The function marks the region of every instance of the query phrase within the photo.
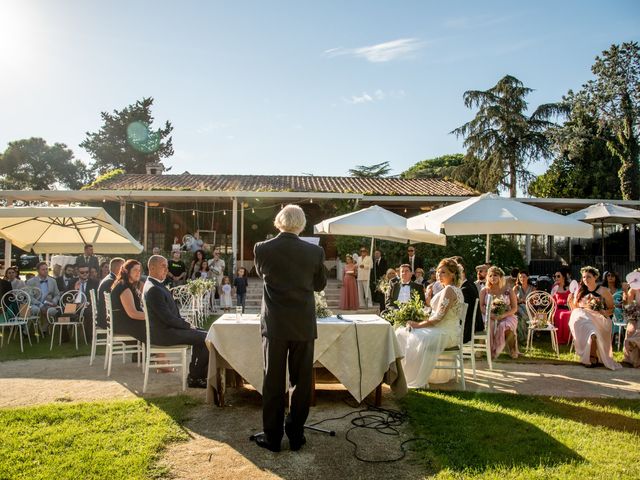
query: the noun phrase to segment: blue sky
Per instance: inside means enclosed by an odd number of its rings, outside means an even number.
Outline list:
[[[341,1],[223,2],[165,1],[0,0],[0,151],[9,141],[36,136],[67,144],[82,161],[90,162],[89,155],[78,146],[87,132],[100,128],[100,111],[120,109],[147,95],[154,97],[156,122],[172,121],[175,155],[164,162],[176,173],[345,175],[351,166],[389,161],[396,175],[422,159],[463,151],[462,141],[448,133],[472,118],[475,112],[464,107],[461,96],[465,90],[490,88],[505,74],[514,75],[536,91],[528,98],[531,106],[559,100],[568,89],[577,89],[591,77],[590,68],[596,55],[614,43],[640,39],[640,1],[437,2]],[[545,170],[542,164],[533,169],[538,172]]]

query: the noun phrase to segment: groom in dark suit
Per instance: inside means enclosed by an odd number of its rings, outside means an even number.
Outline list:
[[[312,391],[312,372],[315,340],[317,332],[314,291],[322,291],[326,285],[323,249],[302,240],[298,237],[307,223],[303,210],[298,205],[287,205],[277,214],[274,224],[280,232],[275,238],[255,244],[254,255],[257,274],[264,282],[263,298],[261,312],[261,328],[264,364],[263,401],[263,420],[264,434],[254,436],[257,445],[275,452],[280,451],[283,432],[287,434],[291,451],[299,450],[306,442],[304,435],[304,423],[308,416]],[[288,416],[284,418],[287,391],[285,382],[288,364],[290,401]]]
[[[183,345],[193,345],[191,362],[189,367],[188,386],[192,388],[206,388],[206,381],[208,369],[209,352],[205,344],[206,332],[195,328],[180,316],[179,310],[171,294],[164,284],[168,269],[168,263],[165,257],[158,255],[152,255],[148,261],[149,274],[143,290],[144,297],[148,311],[150,326],[151,343],[160,346]]]
[[[409,264],[404,264],[400,266],[400,281],[396,282],[392,284],[390,293],[387,299],[386,310],[399,308],[396,303],[407,303],[412,297],[414,292],[417,292],[421,301],[425,303],[425,291],[422,285],[411,280],[412,275],[412,271]]]

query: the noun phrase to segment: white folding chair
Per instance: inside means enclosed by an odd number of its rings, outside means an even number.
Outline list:
[[[108,330],[106,352],[107,372],[107,376],[110,376],[111,372],[113,354],[122,354],[122,362],[124,365],[126,358],[126,354],[137,354],[138,365],[142,364],[144,368],[144,353],[145,349],[144,345],[132,336],[114,333],[115,320],[114,319],[110,292],[104,292],[106,312],[108,320]]]
[[[30,345],[32,345],[28,326],[29,322],[28,318],[30,313],[30,298],[27,292],[20,290],[10,290],[3,295],[0,304],[2,314],[3,318],[0,321],[0,347],[2,347],[4,342],[4,329],[9,327],[9,334],[6,340],[8,344],[14,331],[15,331],[20,340],[20,344],[21,352],[24,352],[23,343],[22,328],[25,328]]]
[[[108,342],[109,333],[108,329],[99,328],[97,321],[98,312],[97,311],[98,308],[96,296],[96,291],[92,289],[90,292],[90,298],[93,326],[93,330],[91,346],[90,365],[91,367],[93,363],[96,355],[96,350],[97,346],[107,346]]]
[[[454,370],[456,381],[458,381],[458,375],[463,390],[466,390],[464,367],[464,344],[463,340],[464,334],[464,327],[466,320],[466,315],[468,307],[468,303],[464,303],[460,309],[459,324],[460,329],[456,346],[445,349],[438,358],[434,370]]]
[[[474,332],[473,336],[474,350],[474,354],[476,347],[484,349],[490,371],[492,368],[492,361],[491,346],[492,336],[489,330],[489,324],[488,320],[490,316],[491,305],[493,300],[493,295],[488,295],[487,303],[485,307],[484,318],[484,322],[485,328],[483,332],[479,333]]]
[[[618,330],[617,331],[617,350],[619,351],[621,347],[621,343],[622,333],[624,331],[626,331],[627,326],[627,322],[625,321],[618,321],[614,320],[613,323],[613,328]]]
[[[544,331],[550,333],[552,347],[559,358],[559,350],[557,338],[557,327],[554,326],[553,322],[556,309],[556,302],[550,294],[544,291],[533,291],[525,298],[525,304],[529,320],[528,324],[527,345],[527,350],[532,349],[533,333],[537,331]]]
[[[182,368],[182,391],[186,390],[187,376],[187,354],[189,349],[189,345],[159,346],[151,344],[150,324],[148,311],[145,299],[143,297],[142,302],[145,315],[146,340],[146,353],[144,365],[144,374],[143,393],[145,393],[147,388],[149,372],[150,368]],[[153,356],[158,354],[162,355],[162,357]]]
[[[33,325],[34,334],[38,343],[39,343],[41,335],[43,337],[43,331],[42,327],[40,323],[40,312],[32,313],[30,308],[27,318],[28,323]],[[25,285],[25,286],[20,289],[24,291],[29,295],[30,299],[30,305],[33,304],[33,301],[39,301],[42,295],[40,288]]]
[[[59,327],[60,332],[59,339],[59,346],[62,342],[62,328],[72,326],[75,339],[76,351],[78,348],[78,329],[81,327],[86,345],[88,343],[84,326],[84,311],[87,305],[87,299],[85,294],[78,290],[69,290],[61,295],[58,307],[47,310],[47,320],[52,327],[50,351],[52,350],[55,334],[55,328]]]
[[[473,323],[471,327],[471,337],[469,341],[463,345],[463,358],[470,359],[473,375],[473,379],[476,379],[475,352],[475,346],[476,348],[475,339],[475,321],[479,304],[479,299],[476,299],[474,303],[473,312],[471,319]]]

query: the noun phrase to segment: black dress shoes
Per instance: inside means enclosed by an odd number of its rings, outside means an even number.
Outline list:
[[[300,450],[302,446],[306,444],[306,439],[304,435],[299,439],[293,440],[294,439],[289,439],[290,449],[292,451],[296,451]]]
[[[264,434],[260,434],[255,436],[254,439],[255,442],[259,447],[264,448],[271,451],[276,453],[281,451],[281,448],[279,444],[278,445],[268,442]]]
[[[189,388],[206,388],[207,386],[207,380],[203,378],[194,378],[189,375],[187,378],[187,384]]]

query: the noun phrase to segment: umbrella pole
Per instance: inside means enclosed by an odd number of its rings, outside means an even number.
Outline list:
[[[486,237],[486,248],[485,259],[485,263],[489,263],[490,261],[490,245],[491,247],[490,238],[490,234],[487,234]]]
[[[602,264],[603,274],[605,270],[605,258],[604,229],[604,220],[601,220],[601,233],[602,253]]]

